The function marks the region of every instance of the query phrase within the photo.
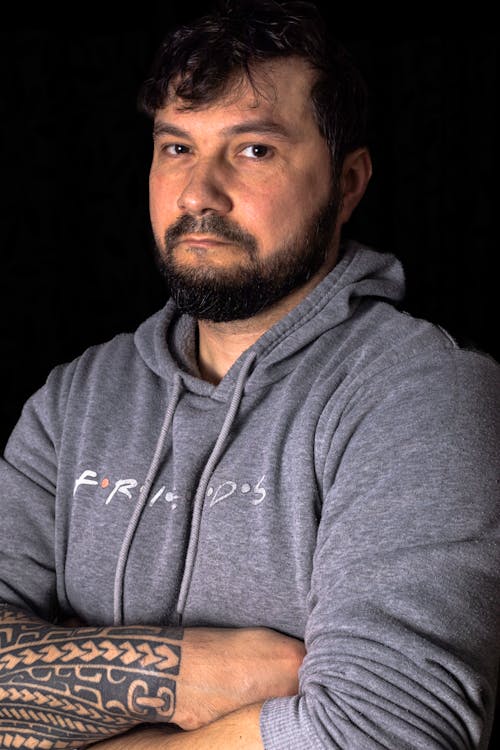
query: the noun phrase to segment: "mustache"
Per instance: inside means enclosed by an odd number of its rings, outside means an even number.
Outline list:
[[[257,253],[257,243],[255,238],[236,224],[217,214],[210,214],[197,218],[188,214],[184,214],[177,219],[167,230],[165,234],[165,244],[166,248],[172,247],[183,235],[190,234],[209,234],[232,243],[240,246],[246,250],[251,257],[255,257]]]

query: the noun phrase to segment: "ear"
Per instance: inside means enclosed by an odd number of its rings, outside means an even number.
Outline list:
[[[364,194],[372,174],[372,163],[370,154],[367,148],[363,147],[349,153],[345,158],[343,163],[340,184],[342,200],[339,216],[340,225],[348,221]]]

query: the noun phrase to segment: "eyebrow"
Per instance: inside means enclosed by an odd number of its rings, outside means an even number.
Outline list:
[[[283,125],[272,120],[249,120],[226,127],[221,130],[220,135],[227,136],[241,135],[247,133],[255,133],[260,134],[273,135],[284,138],[291,138],[289,130]],[[188,139],[192,136],[188,131],[181,128],[166,121],[158,121],[154,124],[153,131],[153,137],[157,137],[163,135],[169,135],[180,138]]]

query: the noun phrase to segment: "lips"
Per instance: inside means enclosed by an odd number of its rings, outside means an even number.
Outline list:
[[[194,245],[222,245],[229,244],[226,240],[215,237],[197,236],[185,236],[187,237],[182,237],[177,241],[180,243],[186,243]]]

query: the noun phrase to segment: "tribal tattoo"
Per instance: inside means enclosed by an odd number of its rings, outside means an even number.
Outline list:
[[[0,748],[19,748],[23,750],[54,750],[80,747],[121,733],[139,723],[170,722],[175,711],[176,681],[179,674],[183,629],[144,626],[102,627],[60,627],[52,626],[20,609],[0,606]]]

